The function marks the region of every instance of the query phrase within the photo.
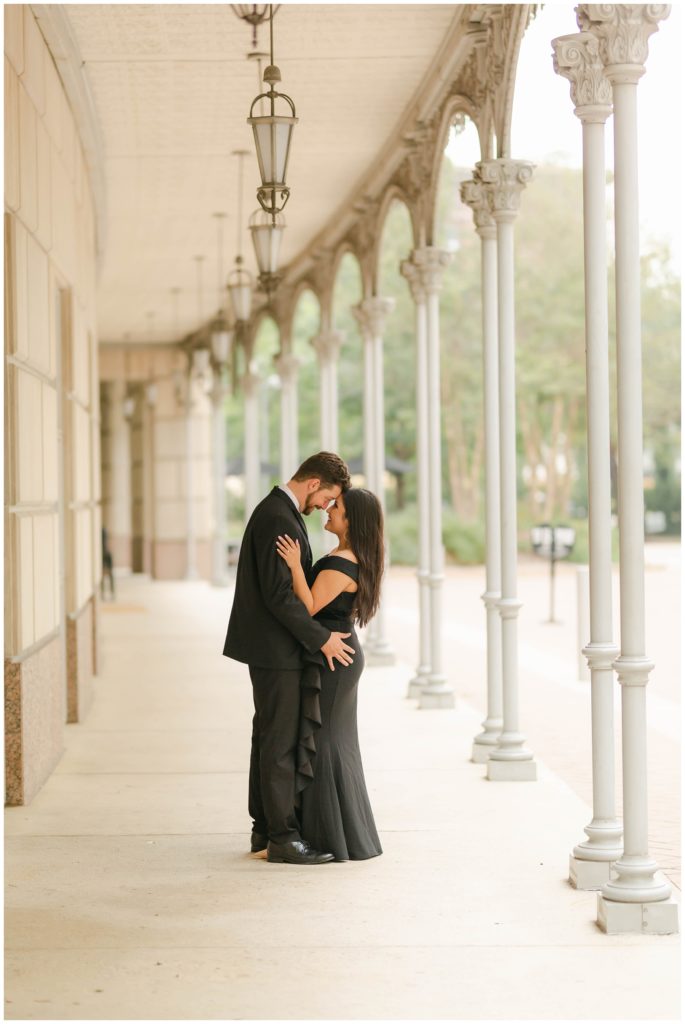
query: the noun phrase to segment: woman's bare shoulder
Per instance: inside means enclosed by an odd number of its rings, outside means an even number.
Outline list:
[[[358,564],[358,560],[356,556],[352,551],[347,549],[342,551],[338,551],[337,549],[329,554],[336,557],[345,559],[353,563]]]

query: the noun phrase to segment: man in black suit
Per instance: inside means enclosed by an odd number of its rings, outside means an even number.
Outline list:
[[[299,541],[304,572],[310,571],[313,558],[303,517],[315,509],[325,510],[349,485],[349,470],[337,454],[321,452],[307,459],[284,487],[277,486],[256,507],[249,520],[241,544],[234,597],[223,654],[249,665],[255,709],[253,724],[249,788],[249,811],[253,821],[251,847],[253,854],[266,849],[268,861],[315,865],[334,859],[332,854],[313,850],[301,839],[295,809],[295,779],[300,701],[300,680],[306,655],[321,651],[332,670],[336,661],[351,665],[354,649],[343,641],[351,634],[332,632],[315,621],[293,592],[291,571],[275,549],[278,536],[285,534]]]

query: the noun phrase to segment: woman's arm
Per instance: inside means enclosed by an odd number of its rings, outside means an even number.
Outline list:
[[[288,565],[292,574],[294,594],[302,601],[310,615],[314,615],[321,609],[333,601],[341,592],[354,588],[354,582],[345,574],[336,570],[323,570],[317,577],[311,590],[308,586],[301,563],[299,542],[292,540],[288,535],[278,536],[277,547],[278,552]]]
[[[276,546],[279,554],[286,562],[291,571],[294,593],[305,606],[310,615],[314,615],[314,599],[305,577],[301,562],[301,555],[299,541],[294,541],[287,535],[279,535]]]

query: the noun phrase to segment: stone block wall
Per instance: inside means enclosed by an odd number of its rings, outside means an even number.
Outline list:
[[[5,5],[5,528],[6,542],[5,613],[6,770],[8,803],[29,802],[59,759],[68,707],[81,717],[89,704],[97,624],[93,619],[93,595],[100,577],[99,418],[97,347],[95,311],[95,215],[87,167],[75,120],[54,63],[29,5]]]

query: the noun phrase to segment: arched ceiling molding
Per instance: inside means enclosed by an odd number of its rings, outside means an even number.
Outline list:
[[[511,156],[511,126],[516,72],[521,43],[526,30],[537,12],[539,5],[521,4],[492,5],[485,19],[488,29],[488,67],[487,86],[492,119],[492,129],[496,138],[496,158],[507,158]]]
[[[279,348],[282,335],[281,327],[271,307],[269,306],[264,306],[257,310],[246,326],[242,341],[246,352],[246,364],[250,363],[254,357],[257,338],[263,323],[267,320],[271,320],[275,325],[278,331],[279,337]]]
[[[521,44],[527,29],[536,16],[541,4],[534,5],[523,5],[515,10],[518,15],[518,23],[510,41],[507,82],[507,92],[505,104],[502,146],[502,156],[511,156],[511,127],[516,76]]]
[[[325,254],[327,263],[329,254],[345,247],[355,255],[361,269],[363,296],[373,295],[376,282],[379,212],[387,194],[394,185],[402,194],[411,216],[416,245],[432,244],[434,215],[441,160],[449,125],[458,111],[468,114],[478,129],[483,159],[491,157],[493,134],[497,139],[497,156],[508,153],[516,65],[522,37],[538,5],[478,4],[462,6],[431,69],[400,125],[366,176],[343,207],[337,210],[309,248],[284,269],[284,286],[293,288]],[[334,277],[326,272],[318,289],[324,319],[331,305]]]
[[[361,291],[360,300],[363,296],[363,278],[360,260],[358,254],[353,245],[351,239],[343,239],[336,250],[334,255],[333,264],[333,272],[330,296],[330,325],[333,327],[334,301],[335,286],[341,269],[342,263],[347,254],[353,257],[359,270]]]
[[[310,292],[316,300],[319,311],[319,329],[321,326],[321,317],[322,309],[321,300],[314,284],[310,278],[304,277],[297,285],[293,291],[291,301],[289,307],[287,320],[284,324],[284,328],[282,336],[288,340],[288,348],[292,349],[292,337],[294,329],[294,324],[299,304],[303,296],[306,292]]]
[[[444,152],[448,142],[450,130],[456,119],[462,116],[468,117],[473,123],[478,132],[481,145],[481,159],[485,159],[485,155],[482,150],[483,140],[479,127],[482,112],[467,95],[456,94],[449,97],[442,110],[436,134],[430,180],[430,185],[426,191],[426,235],[428,243],[432,245],[435,237],[438,193]]]
[[[106,239],[106,193],[104,163],[104,144],[92,94],[84,69],[84,65],[79,48],[63,6],[59,4],[30,5],[32,11],[52,57],[66,94],[75,122],[87,166],[94,206],[96,257],[96,270],[100,272]]]
[[[364,204],[381,195],[407,155],[406,136],[433,114],[456,76],[472,44],[468,37],[470,20],[477,5],[456,5],[454,19],[440,49],[436,54],[429,70],[397,126],[371,167],[332,214],[327,223],[305,252],[298,255],[286,269],[286,278],[291,282],[297,281],[311,264],[313,253],[321,249],[335,250],[343,239],[350,236],[367,282],[372,276],[365,267],[367,247],[358,244],[360,238],[365,241],[365,229],[359,229],[355,223],[359,216],[359,204]]]
[[[378,209],[375,239],[375,249],[373,263],[373,293],[377,295],[380,284],[380,263],[382,251],[382,243],[385,223],[394,203],[399,202],[405,207],[410,221],[414,248],[420,244],[420,210],[417,203],[410,200],[399,184],[392,182],[386,189],[383,195]]]

